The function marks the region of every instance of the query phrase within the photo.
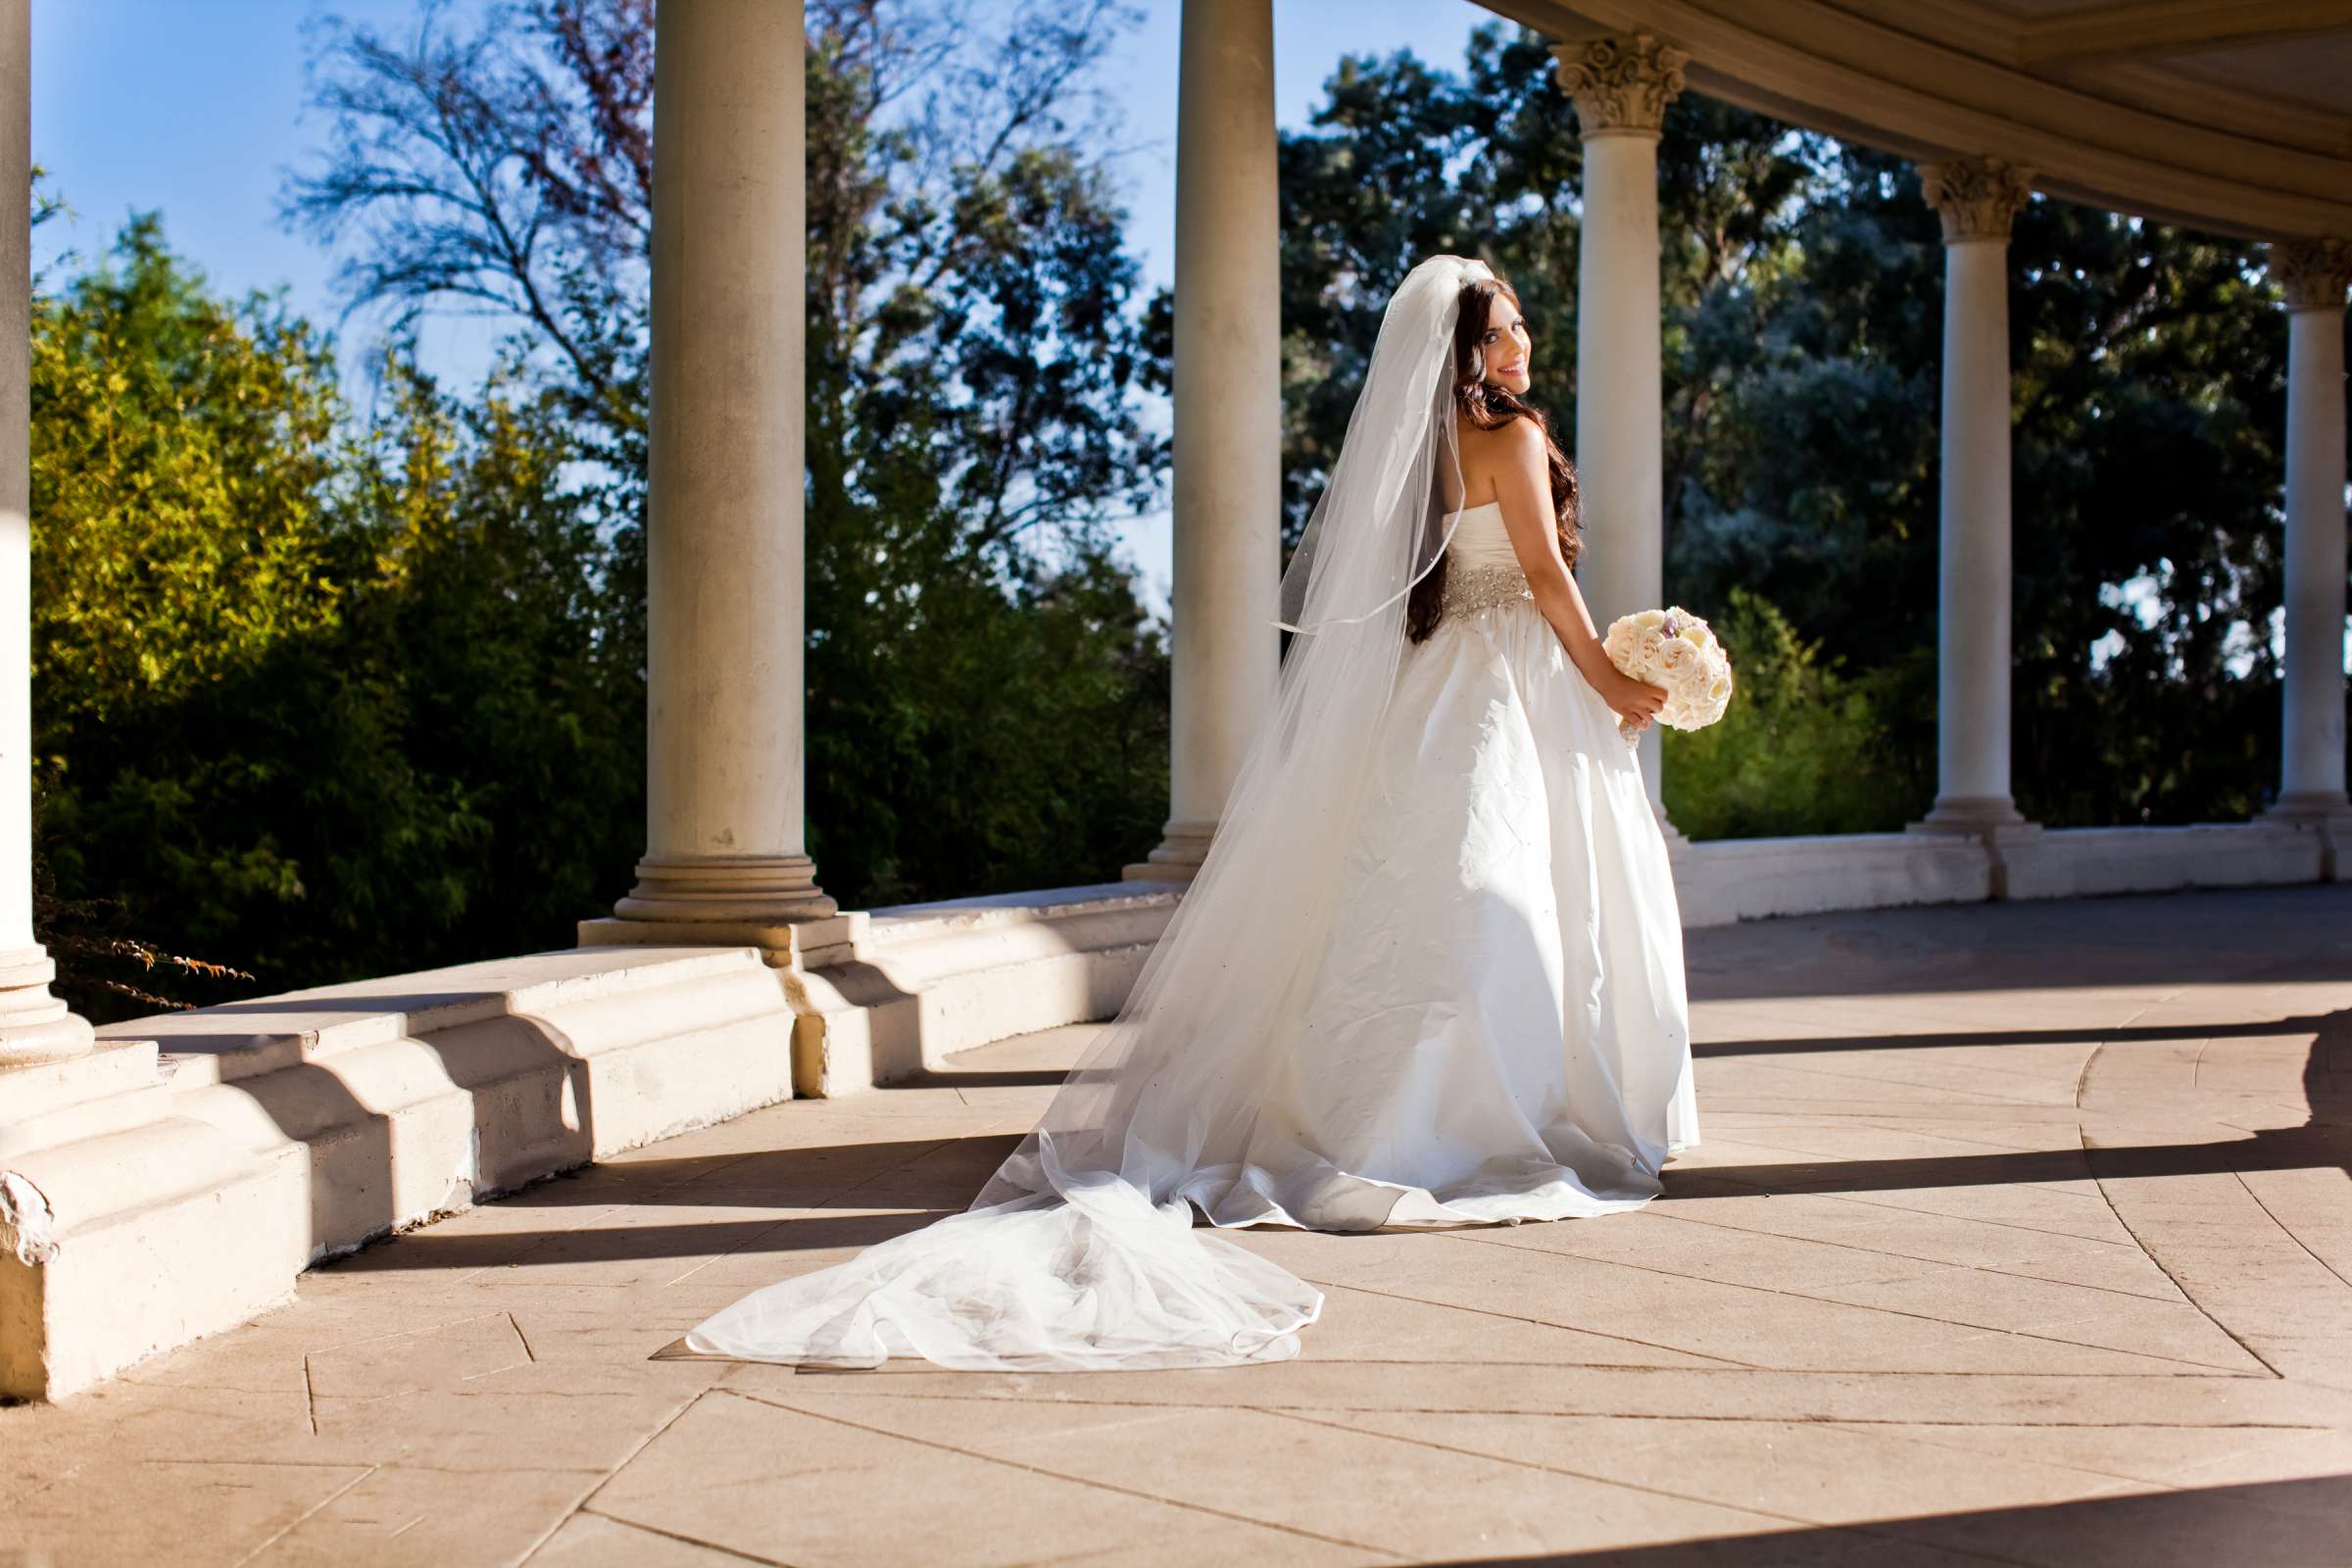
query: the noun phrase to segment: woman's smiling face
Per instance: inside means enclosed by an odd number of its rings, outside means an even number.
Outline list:
[[[1487,325],[1479,340],[1484,359],[1486,380],[1513,394],[1524,395],[1532,385],[1529,370],[1532,346],[1524,318],[1509,295],[1498,292],[1492,298]]]

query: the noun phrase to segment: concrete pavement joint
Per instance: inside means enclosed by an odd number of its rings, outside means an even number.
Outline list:
[[[1663,1221],[1697,1224],[1738,1234],[1768,1237],[1797,1245],[1822,1247],[1924,1263],[2075,1289],[2098,1291],[2165,1304],[2179,1304],[2185,1301],[2185,1297],[2155,1295],[2113,1287],[2092,1285],[1982,1264],[1959,1263],[1921,1254],[1890,1251],[1884,1249],[1729,1224],[1681,1213],[1661,1212],[1656,1217]]]
[[[793,1564],[781,1559],[755,1555],[713,1542],[609,1514],[584,1506],[576,1510],[625,1529],[672,1541],[745,1562],[760,1564],[766,1568],[796,1568]],[[522,1560],[526,1563],[546,1548],[543,1541]]]
[[[2280,1221],[2269,1205],[2245,1179],[2243,1170],[2232,1173],[2249,1198],[2260,1207],[2275,1226],[2317,1263],[2341,1283],[2352,1289],[2352,1282],[2324,1257],[2311,1249],[2294,1230]]]
[[[1977,1323],[1874,1304],[1853,1302],[1767,1286],[1704,1280],[1718,1288],[1755,1292],[1852,1310],[1869,1311],[1937,1323],[1947,1327],[1979,1330],[1981,1335],[2002,1335],[2157,1360],[2210,1372],[2228,1373],[2232,1369],[2206,1362],[2153,1352],[2117,1350],[2112,1347],[1998,1325]],[[1591,1262],[1678,1279],[1704,1279],[1696,1276],[1612,1259],[1586,1259]],[[1514,1244],[1464,1234],[1433,1232],[1447,1239],[1493,1246],[1510,1247]]]
[[[1755,1364],[1724,1356],[1642,1340],[1569,1323],[1436,1300],[1425,1298],[1308,1278],[1306,1282],[1324,1290],[1339,1290],[1481,1316],[1489,1316],[1544,1328],[1555,1329],[1681,1355],[1692,1356],[1728,1367],[1755,1369]],[[1485,1362],[1476,1364],[1509,1364]]]
[[[2284,1378],[2279,1369],[2186,1290],[2173,1270],[2155,1251],[2115,1206],[2113,1197],[2102,1181],[2097,1188],[2117,1220],[2153,1264],[2164,1272],[2181,1294],[2216,1328],[2233,1342],[2274,1378]],[[2084,1146],[2086,1157],[2091,1148],[2086,1136]]]
[[[935,1440],[909,1436],[806,1408],[747,1391],[730,1389],[715,1391],[808,1418],[832,1423],[877,1436],[961,1455],[986,1463],[1216,1517],[1350,1549],[1366,1551],[1402,1561],[1404,1555],[1374,1545],[1137,1489],[1063,1472]]]

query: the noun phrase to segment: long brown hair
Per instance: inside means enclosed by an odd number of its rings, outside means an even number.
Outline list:
[[[1580,490],[1574,469],[1561,449],[1545,415],[1500,386],[1487,382],[1487,356],[1482,342],[1495,297],[1507,297],[1516,309],[1523,309],[1510,284],[1498,274],[1465,284],[1461,290],[1453,345],[1452,405],[1469,424],[1481,430],[1494,430],[1517,418],[1531,419],[1543,433],[1549,485],[1559,542],[1565,563],[1573,569],[1581,550]],[[1447,559],[1444,555],[1416,584],[1407,599],[1405,630],[1411,642],[1426,640],[1440,622]],[[1433,486],[1441,487],[1433,507],[1443,513],[1442,476],[1433,476]]]

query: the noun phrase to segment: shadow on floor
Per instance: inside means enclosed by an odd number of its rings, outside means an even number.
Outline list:
[[[1956,1560],[2036,1565],[2130,1562],[2136,1568],[2206,1568],[2215,1564],[2323,1565],[2352,1562],[2352,1475],[2175,1491],[1890,1520],[1852,1527],[1823,1526],[1728,1538],[1557,1555],[1442,1559],[1427,1568],[1534,1568],[1540,1564],[1639,1568],[1819,1565],[1823,1568]]]
[[[2194,932],[2193,954],[2203,980],[2223,980],[2248,975],[2325,983],[2352,980],[2352,882],[1935,906],[1780,917],[1686,931],[1684,949],[1692,1003],[1933,992],[1954,993],[2149,984],[2181,978],[2182,934]],[[2291,959],[2292,974],[2280,973],[2280,959]]]
[[[2193,1023],[2107,1028],[2090,1026],[2069,1029],[2014,1030],[1893,1034],[1848,1037],[1813,1037],[1721,1041],[1693,1044],[1692,1054],[1701,1059],[1746,1055],[1988,1046],[2060,1045],[2095,1042],[2106,1044],[2260,1037],[2316,1033],[2341,1014],[2297,1016],[2246,1023]]]
[[[850,1211],[745,1220],[705,1220],[654,1225],[457,1235],[422,1232],[402,1239],[401,1246],[375,1249],[331,1267],[338,1274],[550,1267],[721,1256],[760,1256],[832,1248],[861,1249],[922,1227],[953,1211],[946,1209],[909,1209],[882,1213]]]
[[[1053,1068],[1007,1069],[1000,1070],[955,1067],[943,1067],[878,1086],[881,1091],[914,1088],[957,1087],[963,1088],[1033,1087],[1055,1087],[1076,1075],[1068,1071]]]
[[[1665,1200],[1750,1195],[1810,1195],[2198,1175],[2334,1167],[2352,1175],[2352,1010],[2260,1024],[2235,1024],[2199,1030],[2116,1031],[2111,1040],[2254,1036],[2280,1033],[2310,1033],[2313,1037],[2300,1083],[2310,1118],[2299,1127],[2257,1130],[2248,1137],[2212,1142],[1854,1160],[1794,1160],[1743,1166],[1698,1166],[1665,1173]],[[1980,1041],[1989,1045],[2017,1038],[2004,1034]]]
[[[2225,1142],[1900,1158],[1772,1162],[1768,1164],[1669,1169],[1665,1176],[1664,1200],[1758,1195],[1798,1196],[2180,1176],[2333,1167],[2352,1173],[2352,1127],[2307,1126],[2260,1132],[2249,1138]]]
[[[442,1222],[323,1266],[334,1274],[527,1267],[863,1247],[919,1227],[962,1205],[1019,1142],[1017,1134],[945,1140],[912,1140],[684,1157],[626,1159],[563,1175],[487,1205],[481,1211],[502,1220],[538,1211],[549,1214],[546,1225],[481,1230],[465,1219]],[[606,1211],[669,1205],[794,1212],[652,1224],[598,1224]]]

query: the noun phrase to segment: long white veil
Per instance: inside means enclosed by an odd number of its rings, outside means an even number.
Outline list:
[[[1461,287],[1492,272],[1476,260],[1441,255],[1416,266],[1391,298],[1341,452],[1283,582],[1283,624],[1295,632],[1272,707],[1253,738],[1202,866],[1117,1015],[1085,1054],[1035,1127],[965,1211],[869,1249],[849,1261],[757,1291],[699,1325],[686,1342],[698,1353],[807,1364],[873,1366],[892,1355],[917,1355],[953,1368],[1027,1371],[1199,1366],[1289,1358],[1323,1302],[1313,1286],[1192,1221],[1254,1178],[1242,1153],[1327,944],[1335,896],[1402,648],[1405,596],[1452,537],[1439,480],[1458,476],[1451,407],[1451,348]]]

